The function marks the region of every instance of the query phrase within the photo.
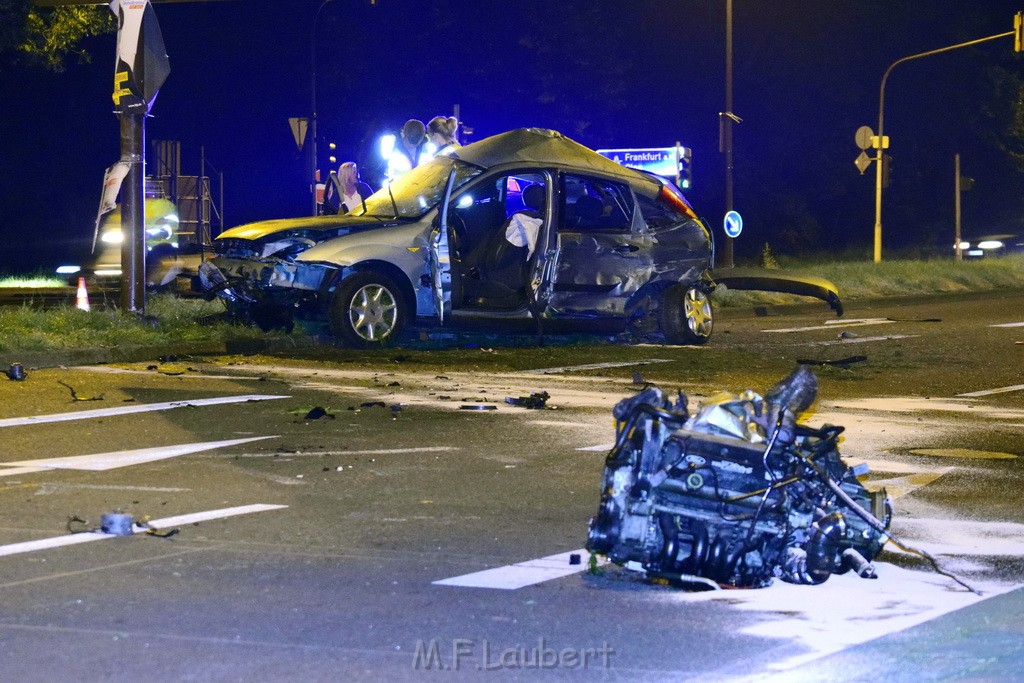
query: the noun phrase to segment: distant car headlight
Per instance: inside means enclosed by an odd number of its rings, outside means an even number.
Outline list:
[[[110,230],[103,233],[101,237],[101,241],[111,244],[120,244],[123,240],[123,236],[120,230]]]
[[[961,250],[965,250],[970,249],[971,245],[970,242],[966,241],[962,241],[959,243],[959,247]]]
[[[1002,241],[996,240],[987,240],[979,242],[978,246],[980,249],[987,250],[999,249],[1003,248],[1004,244]]]

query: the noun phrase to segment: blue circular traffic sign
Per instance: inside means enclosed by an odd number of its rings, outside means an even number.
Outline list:
[[[732,210],[727,212],[724,218],[724,230],[727,236],[734,238],[739,236],[742,230],[743,223],[741,215],[736,210]]]

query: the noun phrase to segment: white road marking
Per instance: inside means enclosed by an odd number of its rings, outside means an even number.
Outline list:
[[[769,333],[790,333],[833,329],[838,325],[845,327],[856,327],[869,325],[890,324],[897,321],[882,318],[874,318],[870,319],[863,319],[852,321],[829,321],[822,325],[818,326],[813,326],[790,328],[768,329],[761,331]]]
[[[273,436],[263,436],[240,439],[187,444],[86,455],[22,461],[0,464],[1,468],[14,468],[10,470],[0,470],[0,476],[9,476],[15,473],[23,473],[56,469],[102,471],[170,458],[197,452],[230,446],[277,437]]]
[[[883,479],[873,479],[864,483],[866,489],[874,491],[884,487],[890,499],[895,500],[911,493],[931,483],[947,473],[953,471],[954,467],[944,467],[935,471],[914,473],[903,476]]]
[[[990,327],[1007,328],[1024,327],[1024,322],[1017,322],[1013,323],[996,324],[990,325]]]
[[[904,339],[918,337],[921,335],[888,335],[886,336],[852,337],[835,340],[807,342],[807,345],[813,345],[822,346],[826,345],[851,344]]]
[[[132,491],[167,493],[176,492],[191,492],[193,488],[169,487],[132,486],[114,485],[100,485],[78,484],[55,482],[47,482],[40,485],[36,495],[48,495],[55,492],[69,489],[76,490],[99,490]]]
[[[594,452],[601,451],[608,451],[616,444],[612,443],[608,443],[606,444],[601,444],[592,446],[582,447],[575,449],[578,451],[590,451]]]
[[[271,510],[288,508],[284,505],[254,504],[249,505],[175,516],[148,522],[149,527],[157,530],[229,517]],[[83,532],[67,535],[0,546],[0,557],[78,544],[119,537],[101,532]],[[134,527],[133,534],[146,533],[146,528]]]
[[[956,397],[967,397],[971,398],[992,395],[1002,393],[1006,393],[1024,390],[1024,384],[1005,387],[987,390],[957,394]]]
[[[573,371],[610,368],[636,366],[641,366],[649,364],[658,363],[673,362],[668,359],[647,359],[638,361],[626,362],[615,362],[599,363],[557,367],[528,370],[522,371],[521,374],[559,374]]]
[[[435,447],[420,447],[389,449],[348,450],[314,451],[291,452],[279,451],[272,453],[252,453],[230,454],[231,458],[280,458],[284,459],[304,457],[347,456],[378,455],[398,455],[414,453],[435,453],[461,451],[461,447],[441,446]],[[214,455],[200,457],[222,457]]]
[[[132,405],[111,408],[32,416],[19,418],[0,419],[0,428],[6,427],[108,417],[154,411],[160,411],[189,406],[196,407],[203,406],[290,398],[290,396],[266,395],[244,395],[159,403]]]
[[[435,585],[441,585],[512,590],[579,573],[587,569],[590,556],[589,550],[579,549],[507,566],[490,569],[432,582]],[[580,564],[570,564],[570,558],[572,554],[579,555]]]
[[[1016,589],[1015,585],[971,582],[985,594],[978,596],[963,589],[945,577],[933,573],[904,569],[885,562],[875,562],[878,580],[862,580],[853,572],[831,577],[822,584],[814,586],[796,585],[778,581],[766,589],[667,594],[665,598],[682,603],[721,602],[732,608],[762,613],[763,617],[754,624],[741,630],[742,634],[797,641],[806,649],[808,653],[765,664],[772,671],[783,671],[866,642],[919,625],[986,599]]]
[[[923,455],[937,457],[943,457],[973,459],[1014,459],[1020,457],[1011,453],[991,451],[982,451],[973,449],[961,448],[949,448],[931,449],[925,448],[923,449],[915,449],[909,452],[916,455]]]

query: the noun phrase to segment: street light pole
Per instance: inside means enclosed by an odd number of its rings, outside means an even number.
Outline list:
[[[726,0],[726,55],[725,112],[720,115],[722,146],[725,159],[725,171],[726,215],[734,209],[734,183],[733,136],[733,125],[735,118],[733,111],[733,4],[732,0]],[[733,237],[726,235],[723,247],[721,267],[730,268],[734,266],[734,252]]]
[[[311,35],[311,112],[310,129],[311,133],[310,150],[310,182],[312,206],[312,216],[317,215],[318,211],[317,192],[317,112],[316,89],[316,31],[320,15],[325,6],[333,0],[322,0],[314,18]]]
[[[881,80],[879,101],[878,124],[878,151],[875,159],[876,165],[875,210],[874,243],[874,262],[879,263],[882,259],[882,199],[883,171],[882,166],[884,131],[884,102],[886,82],[894,67],[902,63],[916,59],[970,46],[989,41],[1015,35],[1015,30],[908,56],[900,59],[891,64],[885,72]]]

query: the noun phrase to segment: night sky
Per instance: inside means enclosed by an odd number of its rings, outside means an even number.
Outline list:
[[[718,150],[718,117],[725,99],[725,0],[525,0],[518,2],[487,0],[335,0],[324,7],[314,33],[312,20],[321,0],[241,1],[155,5],[172,69],[146,123],[146,140],[180,140],[184,174],[197,174],[202,147],[211,166],[224,173],[226,225],[309,213],[308,164],[292,138],[287,118],[309,115],[311,107],[311,46],[316,42],[319,133],[324,167],[328,141],[371,176],[377,136],[413,117],[426,121],[458,105],[473,140],[510,129],[529,126],[553,128],[590,147],[661,147],[680,141],[694,151],[693,203],[718,232],[724,207],[724,162]],[[887,66],[901,57],[1011,30],[1018,1],[734,0],[734,111],[744,122],[735,127],[736,208],[744,214],[745,232],[736,242],[737,259],[756,256],[766,242],[778,253],[842,250],[869,255],[874,218],[874,169],[861,176],[854,166],[854,133],[861,124],[877,128],[879,82]],[[1006,78],[1024,78],[1024,55],[1015,55],[1010,37],[978,46],[897,66],[886,87],[886,133],[892,138],[893,177],[885,208],[886,249],[943,249],[953,241],[953,154],[961,153],[964,173],[977,181],[963,199],[965,229],[987,231],[1024,228],[1024,173],[1000,150],[1014,92]],[[0,73],[0,168],[5,183],[0,195],[0,271],[50,266],[88,249],[104,170],[119,158],[119,127],[111,103],[115,35],[87,40],[92,63],[72,65],[62,74],[4,64]]]

